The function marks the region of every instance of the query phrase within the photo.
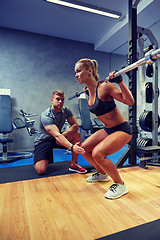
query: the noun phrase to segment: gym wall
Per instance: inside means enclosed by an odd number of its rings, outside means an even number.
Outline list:
[[[85,57],[98,60],[99,66],[99,71],[100,79],[105,78],[111,70],[120,69],[122,64],[127,65],[127,57],[123,56],[94,51],[94,45],[76,41],[41,35],[27,32],[4,28],[0,28],[0,88],[5,89],[10,89],[11,93],[13,118],[20,117],[19,110],[22,109],[28,113],[36,113],[37,117],[33,118],[36,122],[35,127],[38,128],[38,120],[41,112],[50,106],[50,102],[51,94],[54,90],[59,89],[65,91],[65,105],[71,108],[75,116],[79,117],[77,104],[78,102],[76,98],[68,102],[68,98],[73,95],[77,91],[81,91],[85,85],[78,85],[75,77],[74,68],[75,61]],[[13,138],[14,142],[8,145],[8,150],[29,150],[34,148],[33,140],[34,136],[29,136],[26,129],[19,129],[21,130],[16,130],[9,134],[9,138]],[[128,119],[128,107],[118,102],[120,109],[126,118]],[[127,78],[124,74],[124,80],[127,85]]]

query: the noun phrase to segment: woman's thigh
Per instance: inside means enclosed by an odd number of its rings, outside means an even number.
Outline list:
[[[88,152],[91,152],[95,146],[96,146],[108,136],[107,132],[103,129],[102,129],[100,130],[99,130],[94,133],[90,136],[82,143],[82,147]]]
[[[131,140],[132,136],[126,133],[121,131],[117,131],[109,135],[96,145],[93,151],[94,156],[96,154],[97,156],[100,155],[105,157],[110,155],[118,151],[124,146]]]

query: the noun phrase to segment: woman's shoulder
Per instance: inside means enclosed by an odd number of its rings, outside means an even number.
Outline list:
[[[114,84],[111,83],[107,81],[102,81],[104,82],[99,82],[98,93],[99,98],[104,101],[109,99],[108,98],[110,95],[111,97],[111,92],[112,92],[114,88]]]
[[[110,81],[101,80],[100,82],[99,80],[99,85],[101,89],[113,89],[115,87],[113,83],[109,82]]]

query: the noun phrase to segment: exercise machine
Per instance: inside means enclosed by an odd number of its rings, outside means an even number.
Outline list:
[[[23,111],[23,116],[25,119],[25,121],[24,121],[20,118],[15,118],[12,123],[12,108],[11,99],[9,95],[0,95],[0,134],[2,134],[2,138],[0,138],[0,142],[2,145],[2,152],[0,152],[0,163],[4,164],[15,161],[20,159],[29,158],[33,156],[33,153],[29,152],[16,152],[8,151],[8,149],[7,144],[13,142],[13,139],[8,138],[8,134],[12,132],[14,130],[23,128],[27,128],[27,130],[30,136],[33,134],[33,131],[31,127],[33,127],[34,122],[30,120],[26,116]],[[34,131],[35,134],[36,131]]]
[[[28,132],[29,135],[31,136],[37,133],[37,130],[34,128],[35,120],[33,119],[32,118],[38,115],[36,114],[32,114],[24,112],[21,108],[20,113],[20,114],[23,118],[24,122],[26,126],[26,128]]]

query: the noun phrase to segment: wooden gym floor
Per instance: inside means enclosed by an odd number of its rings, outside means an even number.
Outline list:
[[[128,194],[116,200],[109,200],[104,197],[106,190],[113,182],[101,183],[87,183],[85,180],[90,174],[81,175],[76,173],[72,174],[32,180],[0,184],[0,240],[17,240],[21,239],[26,240],[91,240],[105,236],[158,219],[160,216],[160,167],[149,166],[147,170],[137,167],[126,168],[118,169],[123,179],[127,184],[129,190]]]

